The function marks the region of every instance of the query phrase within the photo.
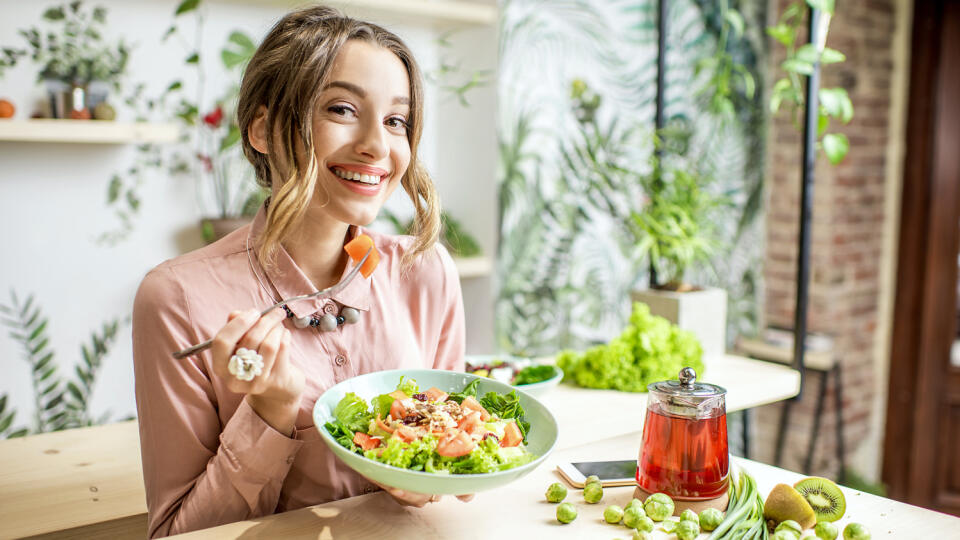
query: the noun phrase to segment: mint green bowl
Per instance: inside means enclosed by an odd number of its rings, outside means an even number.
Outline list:
[[[532,471],[542,463],[554,448],[558,437],[558,425],[552,413],[534,397],[515,387],[490,379],[459,372],[426,369],[422,370],[393,370],[365,374],[344,381],[330,388],[319,397],[313,409],[313,419],[323,440],[338,458],[360,474],[381,484],[418,493],[462,495],[496,488],[518,479]],[[395,390],[401,376],[416,379],[421,389],[436,387],[448,392],[458,392],[475,379],[480,379],[478,395],[491,391],[506,394],[516,389],[527,420],[531,425],[526,445],[528,450],[538,457],[530,463],[504,471],[481,474],[439,474],[403,469],[380,463],[351,452],[337,443],[324,427],[325,423],[334,419],[333,411],[339,401],[349,392],[354,392],[368,401],[375,396]]]

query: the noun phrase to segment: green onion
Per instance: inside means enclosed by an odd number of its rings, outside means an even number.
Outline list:
[[[760,496],[754,479],[747,473],[741,470],[736,472],[736,478],[732,471],[729,491],[729,501],[725,518],[709,537],[710,540],[768,540],[768,533],[763,516],[763,500]]]

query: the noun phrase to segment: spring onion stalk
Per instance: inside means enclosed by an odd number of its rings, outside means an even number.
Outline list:
[[[740,470],[731,475],[731,480],[728,492],[729,496],[728,508],[723,521],[709,536],[709,540],[768,540],[769,535],[763,516],[763,500],[760,496],[754,479],[744,471]]]

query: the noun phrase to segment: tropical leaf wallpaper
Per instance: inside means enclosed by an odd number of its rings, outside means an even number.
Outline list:
[[[562,348],[580,349],[618,334],[630,313],[629,290],[647,285],[649,262],[636,255],[637,238],[628,225],[629,213],[640,207],[647,196],[638,180],[652,168],[657,67],[657,9],[655,0],[502,0],[500,29],[499,120],[500,153],[497,336],[499,349],[519,355],[551,354]],[[762,62],[764,1],[670,0],[667,4],[665,115],[668,125],[682,127],[684,152],[680,160],[715,179],[712,186],[731,201],[719,225],[723,239],[710,264],[687,275],[698,284],[722,286],[729,293],[729,339],[756,326],[763,240],[759,213],[762,206],[763,109],[760,96],[741,91],[728,115],[717,115],[709,105],[710,70],[697,68],[718,51],[718,43],[745,70],[755,73]],[[726,11],[735,9],[741,16],[736,39],[727,38],[736,22]]]

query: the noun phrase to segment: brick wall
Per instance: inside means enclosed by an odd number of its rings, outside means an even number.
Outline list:
[[[843,163],[832,167],[824,156],[818,160],[815,177],[808,330],[832,335],[844,375],[843,386],[846,456],[853,454],[868,434],[875,387],[874,347],[877,336],[881,257],[885,212],[885,183],[888,164],[887,143],[893,75],[892,39],[897,13],[895,0],[844,0],[837,3],[837,12],[831,24],[827,45],[847,54],[847,62],[824,67],[822,82],[824,87],[843,86],[850,94],[856,113],[851,123],[838,129],[850,139],[850,151]],[[768,151],[767,257],[765,267],[765,317],[768,325],[793,327],[800,180],[801,136],[785,114],[772,120]],[[819,377],[808,375],[802,399],[794,404],[781,466],[800,471],[804,460],[819,389]],[[835,456],[836,440],[832,398],[827,401],[811,473],[834,477],[837,469]],[[769,461],[772,457],[781,404],[758,410],[755,457]],[[770,65],[778,78],[782,72],[777,67],[783,58],[782,46],[775,46]],[[771,5],[778,15],[789,2],[774,0]]]

